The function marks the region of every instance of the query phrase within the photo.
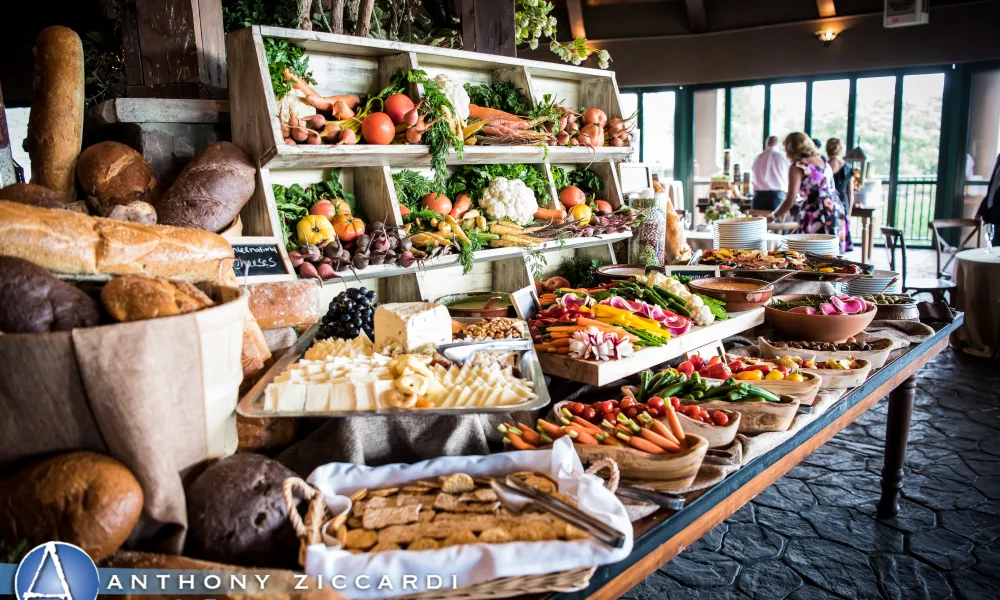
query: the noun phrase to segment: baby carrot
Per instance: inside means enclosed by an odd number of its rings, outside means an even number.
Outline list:
[[[543,419],[538,419],[537,424],[537,428],[544,431],[547,434],[554,439],[561,437],[566,433],[558,426]]]
[[[681,450],[687,450],[687,445],[685,435],[682,429],[678,418],[671,404],[669,402],[665,404],[665,416],[670,429],[678,441]]]
[[[631,446],[636,449],[642,451],[652,454],[665,454],[665,450],[639,436],[630,436],[628,441]]]
[[[522,423],[518,423],[518,427],[521,431],[521,437],[528,443],[538,446],[543,444],[541,437],[538,433],[529,427]]]
[[[576,425],[568,425],[563,427],[564,431],[577,442],[585,444],[594,445],[599,444],[598,440],[589,433]]]
[[[661,436],[679,445],[679,442],[667,427],[660,420],[653,419],[650,424],[650,429]]]
[[[512,432],[508,431],[506,438],[510,440],[511,444],[518,450],[534,450],[539,448],[531,444],[526,441],[520,436]]]
[[[573,423],[583,428],[587,431],[593,433],[601,433],[601,429],[589,422],[585,420],[578,416],[573,416],[571,420]]]
[[[643,438],[653,443],[659,447],[670,452],[679,452],[680,448],[679,445],[659,435],[648,429],[642,429],[639,433]]]

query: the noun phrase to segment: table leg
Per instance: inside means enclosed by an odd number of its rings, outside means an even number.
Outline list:
[[[898,499],[903,483],[905,455],[916,388],[916,373],[903,382],[889,394],[884,461],[881,484],[882,494],[877,506],[878,517],[888,518],[896,515],[899,510]]]

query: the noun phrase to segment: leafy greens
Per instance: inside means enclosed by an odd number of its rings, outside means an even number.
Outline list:
[[[281,40],[270,38],[264,38],[263,43],[272,86],[276,100],[280,101],[285,96],[292,90],[291,82],[285,79],[283,73],[286,68],[303,78],[307,83],[315,84],[316,80],[312,76],[308,66],[308,59],[303,48],[291,44],[286,40]]]
[[[346,192],[339,180],[340,170],[333,170],[326,180],[304,187],[296,183],[288,187],[277,184],[272,185],[284,242],[287,250],[294,250],[298,248],[294,228],[297,221],[309,215],[309,209],[314,203],[324,199],[331,200],[337,198],[343,199],[351,209],[352,214],[357,214],[357,205],[355,196]]]
[[[521,179],[534,193],[537,201],[540,206],[546,205],[550,195],[547,179],[542,171],[535,165],[513,164],[498,164],[496,165],[484,165],[464,166],[453,174],[448,182],[447,188],[449,197],[455,199],[460,193],[467,193],[473,201],[478,202],[482,197],[483,191],[495,178],[502,177],[509,179]]]
[[[504,81],[495,81],[495,82],[479,84],[466,83],[464,87],[469,95],[471,103],[480,106],[504,111],[515,115],[524,116],[531,112],[531,108],[525,97],[521,93],[512,83]]]

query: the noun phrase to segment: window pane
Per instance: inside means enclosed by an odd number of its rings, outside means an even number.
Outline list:
[[[895,80],[894,75],[889,77],[861,78],[857,80],[856,124],[856,144],[861,146],[868,156],[871,164],[866,178],[881,179],[887,181],[889,177]]]
[[[805,107],[806,85],[805,81],[795,83],[777,84],[771,85],[770,135],[776,135],[781,142],[790,133],[803,131],[805,122]]]
[[[662,173],[665,178],[673,178],[674,154],[674,128],[675,92],[643,93],[643,119],[645,130],[640,138],[643,145],[643,162],[652,165],[655,172]]]
[[[932,235],[926,224],[934,217],[939,144],[944,78],[944,73],[904,76],[900,150],[899,176],[896,193],[896,226],[903,229],[908,241],[929,245]]]
[[[1000,152],[1000,70],[992,70],[973,74],[972,84],[969,139],[969,144],[964,168],[966,181],[965,192],[965,206],[978,206],[985,195],[997,156]],[[16,154],[18,147],[12,138],[12,147]]]
[[[633,92],[623,92],[619,94],[622,116],[625,118],[635,115],[636,128],[632,131],[632,140],[633,146],[636,150],[632,154],[629,160],[637,163],[640,159],[638,150],[641,146],[642,140],[638,126],[638,116],[636,115],[638,106],[638,94]]]
[[[837,138],[846,146],[848,112],[850,80],[818,81],[813,83],[812,112],[812,137],[817,138],[823,142],[824,146],[830,138]],[[845,153],[850,149],[845,147]]]
[[[714,89],[694,92],[694,177],[699,178],[708,178],[723,171],[724,127],[724,109],[725,93],[724,89]]]
[[[764,126],[763,122],[765,90],[763,84],[759,86],[731,88],[731,131],[732,159],[734,163],[740,163],[744,171],[748,171],[754,157],[762,151],[764,139]]]

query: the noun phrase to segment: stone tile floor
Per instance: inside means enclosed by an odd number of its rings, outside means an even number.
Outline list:
[[[666,598],[673,600],[701,599],[818,600],[829,598],[876,599],[1000,598],[1000,407],[1000,366],[946,350],[926,366],[919,376],[900,515],[884,521],[875,518],[885,432],[886,403],[885,399],[720,525],[622,597],[631,600]]]

